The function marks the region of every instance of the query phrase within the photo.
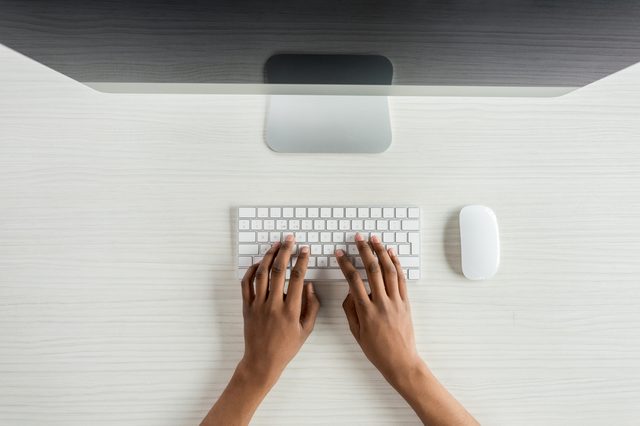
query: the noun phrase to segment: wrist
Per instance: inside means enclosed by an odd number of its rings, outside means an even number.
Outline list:
[[[271,387],[276,383],[281,373],[275,369],[262,363],[253,361],[245,356],[238,364],[234,376],[237,376],[242,382],[250,384],[257,389],[264,390],[264,393],[268,392]]]
[[[418,389],[431,380],[433,376],[427,365],[421,358],[417,357],[416,359],[409,362],[402,367],[398,369],[387,379],[392,386],[403,396],[415,393]]]

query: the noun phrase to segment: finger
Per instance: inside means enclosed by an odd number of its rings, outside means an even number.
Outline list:
[[[398,288],[400,298],[405,301],[407,300],[407,295],[406,278],[403,269],[396,252],[392,249],[389,249],[389,254],[392,261],[393,262],[397,272]]]
[[[309,257],[309,246],[302,246],[300,249],[299,255],[295,265],[292,269],[286,298],[286,304],[300,313],[302,301],[302,296],[304,281],[304,277],[306,273]]]
[[[286,279],[286,271],[288,267],[294,242],[294,235],[289,234],[282,245],[271,267],[271,272],[269,294],[269,298],[276,302],[283,300],[285,279]]]
[[[348,322],[350,330],[355,339],[358,340],[359,338],[359,320],[357,314],[357,310],[355,302],[353,297],[351,293],[349,293],[344,300],[342,305],[346,315]]]
[[[245,307],[248,307],[253,301],[255,297],[255,293],[253,284],[256,271],[257,271],[259,264],[254,264],[247,270],[241,282],[241,288],[243,303]]]
[[[353,294],[358,306],[366,306],[370,301],[360,274],[342,250],[337,250],[335,254],[339,265],[349,285],[350,290],[350,294]]]
[[[257,269],[255,277],[256,285],[255,283],[256,300],[260,302],[264,301],[266,299],[269,285],[269,276],[272,263],[275,256],[279,250],[281,243],[276,241],[265,254]]]
[[[383,294],[386,298],[386,292],[384,288],[384,283],[380,266],[378,260],[363,237],[358,232],[355,237],[357,248],[366,270],[367,275],[372,296],[373,299],[379,298]]]
[[[398,285],[397,272],[395,266],[391,260],[389,255],[384,246],[377,235],[373,235],[371,238],[371,244],[377,256],[379,265],[380,264],[382,271],[386,293],[391,298],[395,298],[399,296],[398,291]]]
[[[314,285],[310,282],[304,285],[303,296],[305,303],[305,308],[301,320],[302,327],[307,333],[311,333],[314,327],[317,316],[320,306],[320,302],[315,292]]]

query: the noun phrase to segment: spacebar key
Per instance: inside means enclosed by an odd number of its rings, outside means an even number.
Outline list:
[[[305,276],[305,280],[316,280],[320,281],[325,280],[329,281],[340,280],[346,281],[345,277],[340,269],[327,269],[319,268],[317,269],[307,269]]]

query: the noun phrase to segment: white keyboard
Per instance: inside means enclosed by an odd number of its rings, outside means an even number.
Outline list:
[[[283,241],[288,234],[294,234],[296,242],[291,262],[287,271],[287,279],[291,268],[295,261],[299,247],[306,245],[310,247],[310,257],[305,278],[309,280],[345,280],[334,254],[335,250],[340,249],[346,252],[365,280],[366,275],[362,261],[359,256],[354,237],[358,231],[367,241],[372,234],[376,234],[387,248],[392,248],[397,252],[406,276],[410,281],[420,279],[420,210],[416,207],[297,207],[288,206],[284,207],[238,207],[238,274],[241,278],[251,265],[260,261],[273,242]]]

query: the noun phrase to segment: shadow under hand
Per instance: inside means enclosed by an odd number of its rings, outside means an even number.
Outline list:
[[[459,213],[460,209],[451,212],[447,220],[443,233],[443,249],[449,267],[457,274],[462,275],[460,238],[459,223]]]

